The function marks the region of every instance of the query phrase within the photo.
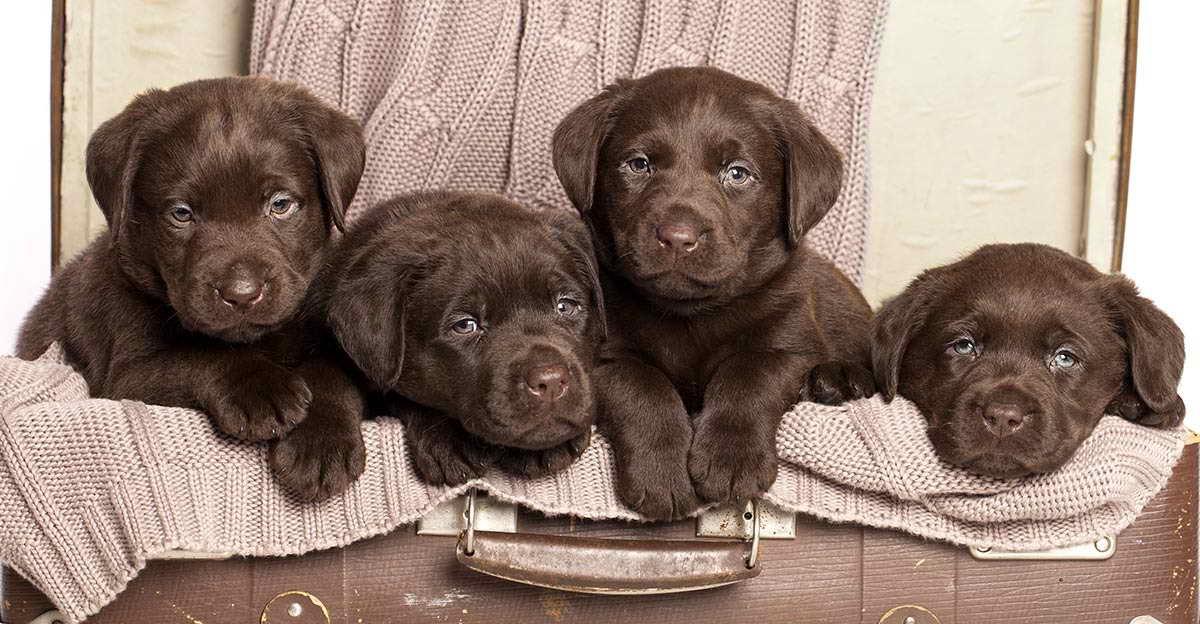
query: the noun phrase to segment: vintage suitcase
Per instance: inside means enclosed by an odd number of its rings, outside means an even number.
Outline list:
[[[266,623],[489,622],[813,622],[905,624],[1196,623],[1198,444],[1189,443],[1169,482],[1133,525],[1114,538],[1059,551],[1020,555],[979,552],[890,531],[826,523],[802,516],[794,519],[794,537],[759,540],[759,560],[753,572],[744,569],[751,545],[740,538],[696,538],[698,525],[710,532],[740,533],[744,528],[738,515],[656,525],[549,518],[523,510],[510,517],[494,506],[477,514],[476,526],[517,532],[477,533],[479,557],[486,546],[501,555],[475,567],[523,563],[540,569],[516,573],[543,584],[586,586],[589,577],[608,587],[626,571],[624,595],[574,593],[511,581],[475,571],[459,562],[464,537],[418,534],[412,525],[347,547],[286,558],[174,559],[153,561],[118,599],[87,621],[96,623],[175,622],[213,624],[260,621]],[[55,622],[53,605],[18,574],[5,570],[0,620],[8,624]],[[657,578],[636,572],[672,563],[694,572],[690,579]],[[639,591],[680,589],[679,584],[702,585],[747,576],[729,585],[700,591],[636,595]],[[565,543],[553,536],[613,538],[608,542]],[[793,519],[771,518],[771,533],[787,532]],[[427,515],[422,524],[437,533],[438,519]],[[655,541],[624,548],[634,538],[651,538]],[[492,569],[493,574],[513,575],[514,569]]]

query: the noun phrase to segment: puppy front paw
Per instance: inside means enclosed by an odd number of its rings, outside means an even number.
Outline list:
[[[628,507],[651,520],[675,520],[684,518],[697,509],[700,504],[687,469],[685,448],[676,453],[633,453],[617,457],[617,495]]]
[[[273,473],[283,486],[306,502],[322,501],[345,491],[365,471],[366,458],[365,447],[358,424],[344,426],[321,426],[315,423],[322,419],[314,416],[306,419],[287,435],[273,444],[270,451],[270,463]]]
[[[312,398],[311,390],[301,377],[286,369],[266,360],[231,366],[208,392],[209,400],[205,401],[206,408],[219,430],[240,440],[257,441],[277,439],[287,434],[306,417]]]
[[[752,433],[714,426],[710,417],[706,423],[703,419],[697,429],[688,460],[688,469],[696,491],[700,498],[710,502],[745,501],[759,496],[770,488],[777,476],[777,461],[773,439],[760,439]]]
[[[562,471],[580,457],[590,444],[591,430],[561,445],[542,450],[505,449],[498,458],[496,464],[503,471],[526,478],[537,478]]]
[[[872,372],[860,364],[838,361],[820,363],[809,371],[801,396],[806,400],[828,405],[837,405],[847,401],[869,397],[875,394],[876,388]]]
[[[431,485],[457,486],[482,476],[495,460],[494,451],[489,446],[473,439],[454,422],[443,421],[426,428],[409,427],[407,431],[414,464],[421,478]]]
[[[1172,404],[1165,410],[1161,412],[1152,411],[1133,392],[1121,392],[1107,407],[1104,413],[1117,415],[1131,422],[1148,427],[1168,429],[1177,427],[1183,422],[1186,412],[1184,404],[1181,398],[1177,396]]]

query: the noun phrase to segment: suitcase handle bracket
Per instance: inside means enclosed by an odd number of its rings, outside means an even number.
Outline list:
[[[521,583],[573,592],[620,595],[669,593],[700,590],[731,584],[758,576],[763,568],[759,562],[761,525],[757,500],[752,502],[746,513],[753,514],[751,537],[743,541],[612,539],[573,536],[508,533],[478,530],[475,523],[476,492],[473,488],[468,494],[463,513],[464,525],[456,546],[456,558],[465,566],[479,572]]]

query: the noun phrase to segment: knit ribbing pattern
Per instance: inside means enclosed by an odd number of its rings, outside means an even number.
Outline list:
[[[0,559],[38,586],[74,622],[108,604],[154,555],[176,548],[247,555],[290,555],[348,544],[415,521],[438,504],[476,485],[499,497],[547,513],[593,518],[640,519],[615,497],[615,472],[610,444],[598,433],[580,459],[564,472],[529,482],[498,472],[459,488],[429,487],[416,476],[399,421],[383,417],[363,423],[368,469],[347,493],[320,504],[301,504],[278,486],[268,469],[265,445],[237,442],[218,433],[204,414],[192,410],[89,398],[83,378],[65,364],[57,345],[35,362],[0,357]],[[924,419],[911,403],[898,399],[889,405],[874,397],[839,407],[801,403],[785,416],[778,435],[779,477],[766,497],[781,507],[827,519],[901,530],[954,543],[1012,549],[1035,549],[1079,543],[1123,529],[1165,484],[1183,448],[1185,432],[1153,430],[1107,416],[1065,467],[1052,474],[1006,481],[975,476],[940,462],[924,433]]]
[[[763,83],[780,95],[796,101],[845,156],[845,180],[838,203],[808,236],[809,246],[832,260],[859,283],[868,224],[868,120],[874,68],[886,10],[886,0],[794,0],[735,3],[714,0],[261,0],[256,3],[250,59],[252,72],[305,85],[364,124],[368,146],[366,170],[348,217],[398,193],[427,189],[446,189],[500,192],[535,208],[571,209],[552,167],[549,146],[554,128],[570,109],[619,78],[641,76],[660,68],[677,65],[712,65]]]

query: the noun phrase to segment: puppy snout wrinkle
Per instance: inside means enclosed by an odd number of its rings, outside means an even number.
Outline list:
[[[552,402],[562,398],[566,393],[569,387],[569,372],[565,365],[558,364],[531,367],[525,374],[525,383],[528,391],[543,401]]]

